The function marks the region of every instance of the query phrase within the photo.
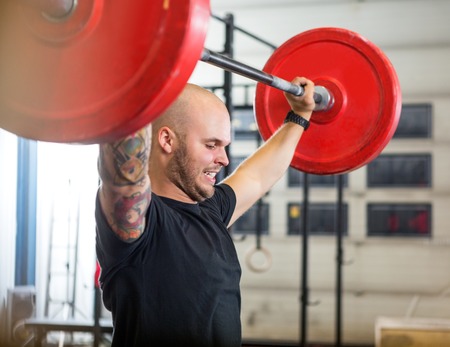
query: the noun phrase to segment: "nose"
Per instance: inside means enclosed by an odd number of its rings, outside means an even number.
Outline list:
[[[223,148],[219,149],[219,151],[215,161],[215,164],[218,164],[225,167],[229,165],[229,160],[224,146]]]

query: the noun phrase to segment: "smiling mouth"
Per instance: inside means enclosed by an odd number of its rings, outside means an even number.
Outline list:
[[[205,174],[205,175],[212,179],[216,179],[215,178],[217,174],[217,172],[213,172],[207,171],[203,173]]]

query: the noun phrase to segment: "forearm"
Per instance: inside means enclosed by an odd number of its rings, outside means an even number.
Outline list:
[[[288,168],[292,160],[298,143],[304,131],[303,127],[293,123],[286,123],[281,126],[265,144],[261,146],[258,150],[243,163],[239,168],[246,177],[252,181],[255,186],[260,192],[263,195],[282,177]]]
[[[148,174],[148,163],[150,152],[151,130],[149,126],[131,135],[112,143],[101,144],[98,163],[98,170],[102,182],[99,196],[101,205],[109,224],[119,237],[125,240],[133,240],[141,235],[145,224],[144,216],[150,201],[150,180]]]
[[[270,189],[282,176],[286,171],[290,164],[304,130],[303,126],[289,121],[282,125],[270,138],[267,142],[241,164],[232,175],[226,178],[224,182],[231,186],[236,195],[236,207],[231,220],[230,225]],[[297,77],[291,82],[304,86],[305,93],[302,97],[284,93],[290,106],[294,113],[308,121],[314,108],[314,83],[306,78],[301,77]]]
[[[278,131],[262,146],[242,163],[235,171],[235,172],[223,181],[231,186],[235,193],[237,201],[235,210],[232,217],[229,225],[231,225],[260,198],[266,194],[270,189],[282,176],[286,171],[290,164],[296,149],[298,143],[304,131],[302,126],[292,123],[287,123],[282,125]]]

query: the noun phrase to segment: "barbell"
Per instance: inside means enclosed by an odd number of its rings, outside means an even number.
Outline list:
[[[289,107],[281,91],[302,95],[303,89],[286,81],[303,75],[316,83],[315,96],[316,107],[311,120],[313,124],[303,136],[297,148],[291,165],[299,170],[316,174],[334,174],[348,172],[369,163],[384,149],[396,130],[401,110],[401,91],[396,73],[390,61],[378,47],[357,33],[341,28],[321,28],[308,30],[293,37],[276,49],[261,71],[204,48],[210,12],[208,0],[136,0],[132,2],[93,0],[9,0],[2,3],[0,23],[0,127],[23,137],[43,141],[70,143],[98,143],[117,139],[139,129],[159,116],[178,96],[200,60],[257,81],[254,108],[256,121],[263,140],[269,138],[282,123]]]

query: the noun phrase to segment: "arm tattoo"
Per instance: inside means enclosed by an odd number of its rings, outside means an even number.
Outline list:
[[[145,225],[145,217],[147,209],[150,203],[151,195],[150,183],[147,170],[151,143],[151,131],[148,126],[125,138],[113,143],[105,143],[100,146],[100,150],[98,164],[98,168],[103,184],[102,183],[104,195],[105,211],[108,215],[108,222],[117,236],[124,241],[131,242],[140,237],[144,231]]]
[[[138,192],[128,197],[124,197],[115,203],[112,217],[114,221],[116,233],[122,240],[130,242],[140,237],[140,236],[144,230],[145,225],[144,220],[149,202],[150,192],[150,188],[142,194]]]
[[[114,176],[113,183],[117,186],[135,185],[142,182],[146,174],[145,170],[149,155],[150,137],[148,129],[144,128],[131,136],[127,137],[111,146],[112,153],[114,156]]]

